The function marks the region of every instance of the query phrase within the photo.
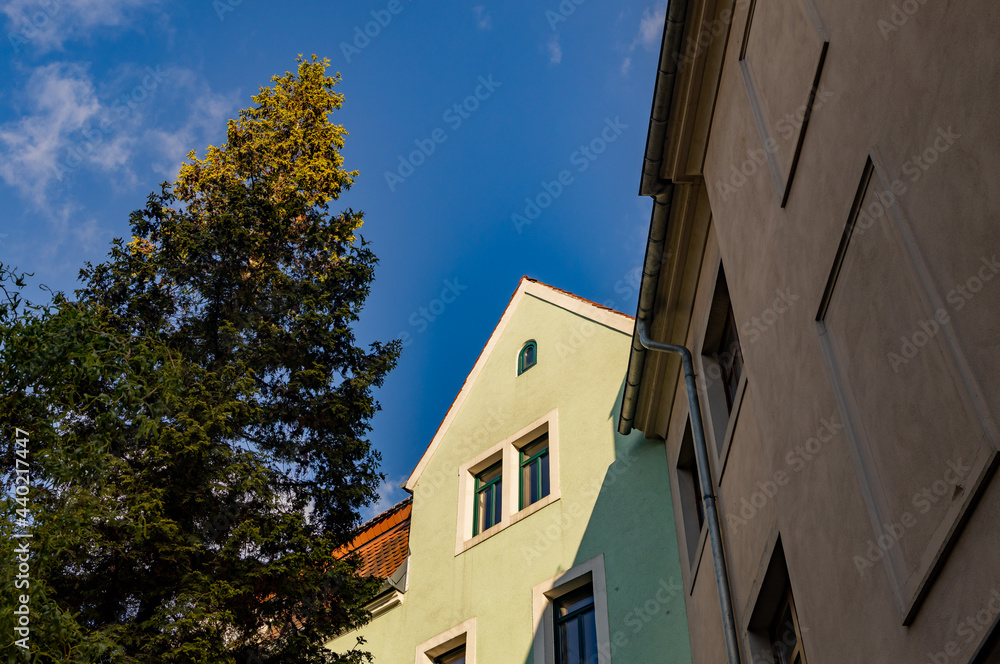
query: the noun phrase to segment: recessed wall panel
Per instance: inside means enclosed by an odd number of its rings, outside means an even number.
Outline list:
[[[871,541],[850,544],[847,553],[863,561],[855,566],[861,575],[867,572],[864,560],[885,566],[907,622],[925,585],[993,459],[995,451],[970,396],[950,330],[950,314],[927,289],[920,272],[921,262],[908,238],[904,220],[869,161],[827,290],[819,319],[828,364],[839,399],[873,527]]]
[[[751,4],[740,57],[741,67],[761,141],[759,150],[763,149],[782,208],[787,199],[809,117],[824,97],[816,94],[828,42],[825,31],[811,0],[754,0]]]

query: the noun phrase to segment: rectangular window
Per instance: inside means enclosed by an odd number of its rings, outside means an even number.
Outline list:
[[[780,535],[775,541],[769,556],[769,562],[753,602],[754,607],[747,625],[747,634],[751,653],[755,653],[752,661],[769,661],[775,664],[807,664],[802,636],[803,632],[793,597],[792,587]]]
[[[687,424],[678,454],[676,466],[682,523],[687,547],[689,565],[693,569],[697,560],[698,548],[705,519],[701,484],[696,461],[690,419]]]
[[[805,664],[799,625],[790,587],[781,602],[779,609],[769,629],[769,636],[775,664]]]
[[[743,369],[743,358],[734,315],[731,303],[730,303],[724,325],[722,338],[717,356],[728,409],[731,413],[735,403],[737,390]]]
[[[465,664],[466,660],[466,652],[465,643],[463,645],[437,657],[433,660],[434,664]]]
[[[476,664],[476,618],[470,618],[462,623],[416,646],[416,656],[413,661],[417,664]]]
[[[550,490],[549,467],[549,450],[548,435],[546,434],[520,449],[520,510],[549,495]]]
[[[475,479],[475,504],[473,530],[474,536],[489,529],[501,521],[502,511],[502,462],[498,462],[477,475]]]
[[[562,596],[556,601],[555,610],[556,664],[596,664],[598,660],[596,619],[592,584],[588,584]]]
[[[733,428],[735,424],[734,413],[738,412],[742,386],[746,383],[744,360],[739,333],[739,326],[735,315],[724,268],[720,264],[706,321],[701,351],[704,387],[707,399],[704,405],[706,412],[706,431],[714,445],[718,464],[719,482],[723,471]]]

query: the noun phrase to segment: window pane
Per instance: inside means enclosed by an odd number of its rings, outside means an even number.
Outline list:
[[[688,471],[692,476],[695,499],[695,507],[699,532],[704,523],[704,511],[703,496],[701,486],[701,479],[696,468],[693,468]]]
[[[520,449],[520,456],[522,464],[521,479],[521,508],[527,507],[549,494],[549,485],[548,436],[546,434]]]
[[[580,609],[593,604],[593,596],[592,587],[588,584],[565,595],[559,599],[556,605],[556,614],[557,618],[564,617]]]
[[[541,460],[537,458],[531,465],[530,489],[531,503],[537,502],[541,498],[540,491],[540,482]]]
[[[501,507],[502,481],[501,475],[502,469],[502,461],[483,471],[476,476],[476,492],[474,500],[474,520],[473,535],[477,535],[500,522]]]
[[[537,501],[537,484],[538,464],[537,460],[522,467],[521,480],[521,495],[522,507],[526,507],[531,504]]]
[[[596,620],[592,585],[587,584],[560,597],[556,602],[554,607],[557,641],[557,659],[560,664],[597,664]]]
[[[501,514],[502,480],[499,480],[480,491],[477,495],[477,509],[479,528],[477,534],[490,528],[500,522]]]
[[[548,438],[547,433],[536,440],[521,448],[522,459],[526,460],[534,456],[548,447]]]
[[[541,493],[540,498],[549,495],[550,489],[549,466],[549,455],[546,454],[540,458],[541,470]]]
[[[771,635],[772,647],[778,664],[791,664],[793,652],[798,642],[791,611],[791,605],[786,600],[776,619],[772,624]]]
[[[527,346],[524,351],[524,368],[528,368],[535,363],[535,346]]]
[[[501,518],[501,511],[502,493],[501,489],[502,485],[502,480],[495,482],[492,488],[493,495],[492,500],[493,512],[492,519],[490,526],[494,525],[500,522]]]
[[[465,646],[460,646],[460,647],[434,659],[434,664],[465,664],[466,659],[465,654]]]
[[[476,494],[476,504],[475,508],[476,512],[476,527],[474,530],[474,535],[477,535],[488,527],[485,523],[486,514],[487,512],[486,508],[487,492],[483,491]]]
[[[579,627],[576,620],[571,620],[559,626],[559,658],[560,664],[581,664],[580,639]]]
[[[743,359],[733,312],[731,305],[724,325],[723,334],[718,355],[718,359],[722,375],[728,405],[731,411],[742,372]]]
[[[596,628],[596,614],[592,609],[590,611],[578,617],[581,627],[582,637],[581,641],[583,650],[583,658],[581,661],[587,664],[598,664],[598,658]]]
[[[480,488],[483,485],[500,476],[502,468],[502,464],[495,464],[495,465],[485,470],[478,475],[479,484]]]

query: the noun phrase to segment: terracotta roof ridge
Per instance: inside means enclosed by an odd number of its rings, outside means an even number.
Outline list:
[[[358,529],[359,534],[364,531],[373,526],[377,523],[391,516],[395,513],[405,508],[407,504],[412,503],[413,499],[412,496],[408,496],[408,497],[374,517],[363,523]]]
[[[334,553],[335,558],[359,549],[372,541],[382,537],[386,533],[397,529],[399,525],[409,520],[409,512],[403,514],[412,503],[412,497],[409,497],[366,522],[357,530],[353,538],[345,544],[340,546]]]
[[[551,289],[595,307],[627,318],[633,321],[635,317],[607,306],[600,304],[571,292],[552,285],[535,278],[524,275],[521,279],[533,282]]]

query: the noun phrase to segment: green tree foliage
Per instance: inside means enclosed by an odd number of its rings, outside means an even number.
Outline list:
[[[378,457],[366,438],[377,406],[372,395],[398,357],[398,341],[358,347],[352,329],[370,289],[376,258],[358,232],[363,216],[349,209],[335,214],[328,208],[358,173],[345,171],[340,153],[346,131],[328,118],[343,103],[324,60],[298,58],[298,71],[274,78],[228,126],[227,142],[198,159],[193,151],[173,184],[164,183],[131,218],[132,240],[116,239],[106,262],[83,268],[75,301],[56,293],[44,308],[22,301],[19,275],[0,267],[0,417],[2,478],[8,493],[2,508],[3,604],[0,631],[6,662],[203,662],[242,664],[362,662],[368,658],[360,649],[338,655],[322,648],[325,640],[368,619],[363,608],[377,590],[378,581],[357,576],[357,561],[333,557],[358,525],[358,510],[373,499],[379,482]],[[30,523],[30,656],[12,644],[14,591],[14,539],[15,426],[29,433],[30,493],[25,516]]]

